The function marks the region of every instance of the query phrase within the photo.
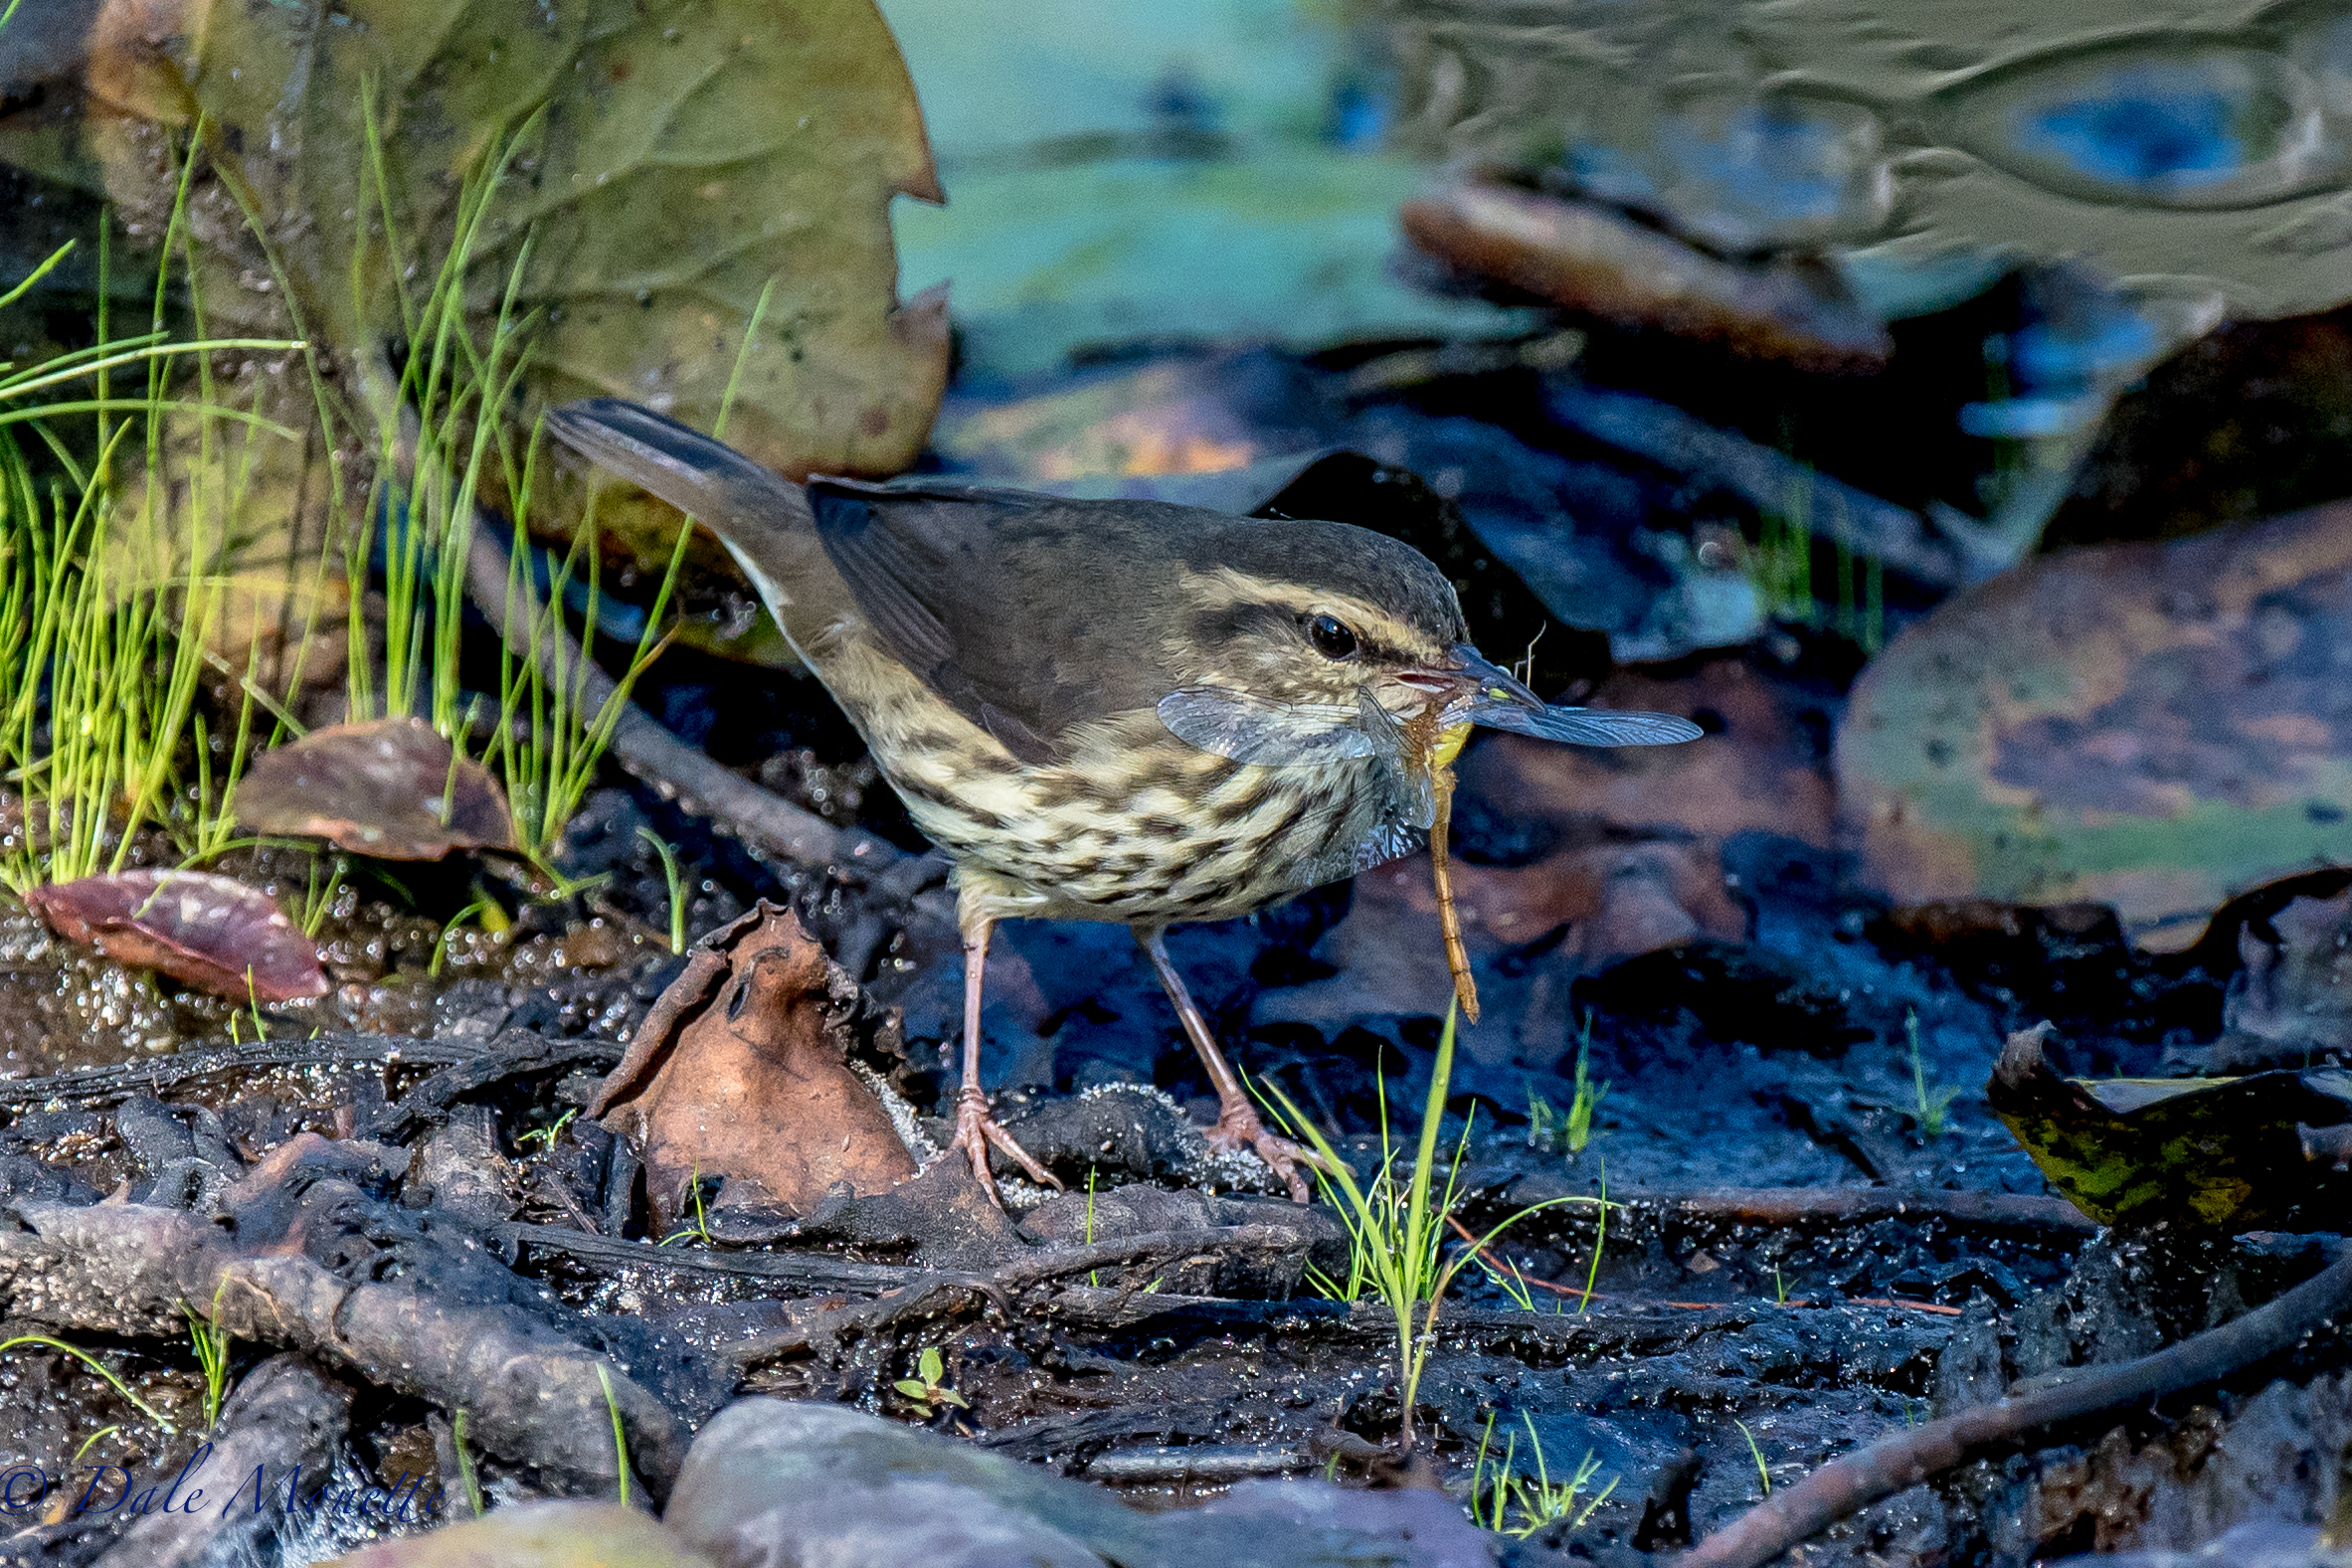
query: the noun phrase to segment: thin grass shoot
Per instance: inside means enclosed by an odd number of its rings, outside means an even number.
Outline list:
[[[680,871],[674,848],[649,828],[640,826],[636,834],[652,847],[657,856],[663,872],[668,904],[669,948],[673,955],[683,954],[686,944],[686,906]]]
[[[466,1437],[468,1413],[461,1407],[452,1414],[452,1446],[461,1485],[473,1516],[480,1517],[486,1512],[483,1496]]]
[[[176,1434],[178,1429],[171,1420],[132,1391],[120,1376],[90,1352],[61,1339],[41,1334],[23,1334],[0,1342],[0,1355],[24,1345],[37,1345],[67,1354],[81,1361],[98,1375],[122,1398],[167,1434]]]
[[[1931,1089],[1924,1066],[1916,1010],[1907,1010],[1905,1018],[1905,1031],[1914,1090],[1914,1116],[1922,1135],[1930,1139],[1940,1137],[1950,1130],[1948,1108],[1957,1095],[1957,1089]]]
[[[1759,1475],[1763,1497],[1769,1498],[1772,1490],[1772,1482],[1768,1466],[1752,1433],[1743,1421],[1733,1417],[1733,1423],[1742,1434]]]
[[[630,1482],[631,1470],[623,1418],[607,1367],[601,1361],[596,1364],[596,1371],[608,1409],[616,1451],[618,1478],[618,1502],[625,1507],[629,1505],[631,1493]]]
[[[1449,1259],[1442,1250],[1448,1220],[1461,1202],[1460,1171],[1472,1132],[1468,1120],[1455,1144],[1442,1188],[1436,1184],[1439,1146],[1455,1052],[1458,1004],[1450,1004],[1436,1052],[1410,1173],[1400,1173],[1388,1122],[1383,1081],[1379,1091],[1380,1162],[1370,1181],[1361,1181],[1328,1136],[1278,1086],[1269,1086],[1275,1116],[1289,1135],[1305,1138],[1320,1156],[1315,1178],[1351,1237],[1349,1278],[1339,1283],[1316,1271],[1309,1277],[1328,1294],[1351,1302],[1372,1290],[1389,1308],[1395,1324],[1401,1450],[1409,1454],[1414,1447],[1416,1394],[1434,1344],[1438,1307],[1460,1271],[1506,1230],[1547,1207],[1594,1202],[1577,1194],[1522,1208]]]

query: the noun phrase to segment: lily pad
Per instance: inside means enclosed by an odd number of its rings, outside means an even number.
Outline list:
[[[481,765],[454,755],[450,745],[420,718],[393,718],[370,723],[328,727],[258,757],[235,796],[241,821],[257,832],[328,839],[338,847],[384,860],[438,860],[454,849],[512,850],[516,847],[510,811],[497,783]]]
[[[1349,341],[1503,334],[1534,326],[1534,313],[1416,290],[1390,266],[1396,207],[1426,175],[1420,164],[1376,152],[1386,117],[1387,86],[1344,9],[1310,0],[1211,0],[1176,7],[1149,0],[1101,0],[1042,9],[1013,0],[881,0],[908,56],[953,203],[900,214],[899,237],[909,285],[954,279],[960,359],[967,379],[1019,378],[1053,368],[1082,346],[1174,339],[1222,343],[1269,340],[1303,350]]]
[[[384,418],[383,355],[402,331],[398,294],[381,275],[386,242],[364,173],[370,105],[380,132],[399,245],[430,273],[451,248],[461,186],[508,134],[525,133],[474,247],[467,305],[486,324],[526,248],[517,308],[541,313],[528,391],[550,403],[590,394],[624,395],[706,429],[715,423],[763,292],[769,299],[735,393],[729,439],[780,470],[888,474],[919,451],[945,384],[948,349],[943,295],[899,309],[888,206],[895,193],[941,200],[912,87],[891,35],[869,0],[596,0],[548,6],[529,0],[111,0],[94,36],[90,89],[132,120],[176,128],[202,123],[213,172],[194,194],[194,227],[211,264],[206,304],[215,325],[303,332],[354,362],[363,400]],[[152,217],[173,191],[153,137],[98,123],[110,189],[132,212]],[[242,220],[250,208],[269,242],[266,254]]]
[[[268,895],[227,877],[203,872],[138,870],[36,888],[25,894],[25,902],[63,938],[91,946],[118,962],[154,969],[190,985],[240,1001],[283,1002],[322,995],[330,988],[312,945]]]
[[[2336,1068],[2262,1073],[2240,1078],[2090,1081],[2062,1079],[2046,1058],[2044,1027],[2011,1035],[1987,1088],[1987,1101],[2055,1187],[2081,1211],[2103,1224],[2135,1229],[2163,1224],[2232,1231],[2286,1227],[2296,1214],[2336,1213],[2344,1193],[2335,1177],[2327,1134],[2352,1119],[2352,1071]]]
[[[2113,905],[2133,941],[2158,950],[2187,946],[2225,900],[2286,875],[2352,859],[2352,685],[2345,660],[2352,645],[2352,506],[2340,505],[2170,543],[2101,547],[2039,559],[1951,600],[1900,635],[1857,682],[1836,745],[1842,812],[1861,843],[1866,876],[1900,905],[1979,896],[2038,906],[2087,900]]]

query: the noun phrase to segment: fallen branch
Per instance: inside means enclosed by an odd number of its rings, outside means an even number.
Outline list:
[[[783,1330],[730,1342],[725,1353],[744,1366],[839,1341],[849,1328],[875,1332],[913,1317],[937,1315],[947,1303],[966,1304],[986,1300],[1008,1315],[1015,1310],[1014,1300],[1024,1292],[1109,1268],[1166,1267],[1194,1256],[1246,1251],[1303,1252],[1305,1244],[1298,1232],[1281,1226],[1248,1225],[1147,1233],[1074,1247],[1050,1249],[1006,1263],[985,1273],[907,1269],[902,1284],[872,1304],[829,1309]]]
[[[626,1241],[550,1226],[511,1223],[498,1226],[493,1233],[505,1250],[563,1255],[610,1274],[655,1270],[784,1283],[820,1293],[862,1292],[873,1295],[952,1282],[1004,1295],[1107,1268],[1171,1263],[1194,1254],[1228,1254],[1239,1251],[1303,1252],[1309,1242],[1289,1226],[1260,1224],[1152,1232],[1079,1246],[1040,1249],[985,1272],[867,1263],[821,1253],[732,1252]]]
[[[183,1338],[187,1304],[196,1304],[230,1338],[299,1351],[379,1385],[468,1415],[473,1441],[502,1458],[530,1465],[585,1490],[610,1490],[622,1474],[611,1425],[616,1407],[628,1431],[630,1461],[662,1490],[684,1457],[685,1424],[616,1360],[557,1330],[560,1309],[525,1305],[536,1293],[477,1250],[453,1247],[362,1189],[381,1182],[384,1147],[302,1134],[282,1144],[224,1196],[231,1218],[226,1230],[197,1214],[137,1205],[23,1204],[16,1213],[28,1230],[0,1233],[0,1315],[73,1331]]]
[[[2111,1413],[2226,1377],[2278,1353],[2352,1309],[2352,1248],[2339,1243],[2336,1256],[2318,1275],[2226,1325],[2203,1332],[2137,1360],[2094,1369],[2041,1392],[1975,1407],[1895,1435],[1822,1467],[1794,1485],[1782,1488],[1734,1522],[1674,1560],[1674,1568],[1759,1568],[1840,1518],[1992,1450],[2016,1448],[2041,1429]]]
[[[754,849],[799,865],[825,867],[874,879],[909,860],[900,849],[867,832],[839,828],[720,766],[701,751],[682,742],[632,702],[624,702],[608,750],[614,761],[684,810],[704,817]],[[557,616],[542,617],[535,587],[524,573],[510,585],[509,562],[491,527],[476,528],[467,563],[467,585],[476,606],[518,657],[543,659],[542,676],[551,683],[574,680],[579,711],[595,714],[617,695],[617,684],[575,645]],[[900,873],[891,883],[914,880],[905,892],[917,891],[933,870],[927,863]],[[520,625],[509,623],[509,587],[513,587]]]
[[[1856,554],[1875,557],[1895,571],[1930,587],[1953,588],[1971,579],[1970,563],[1930,530],[1919,514],[1862,490],[1734,433],[1719,430],[1671,405],[1636,393],[1603,389],[1555,377],[1546,389],[1545,408],[1560,424],[1598,441],[1692,478],[1722,484],[1762,512],[1804,519],[1815,535],[1835,538]]]
[[[1934,1220],[1962,1229],[2084,1241],[2099,1233],[2099,1224],[2059,1198],[1943,1189],[1883,1187],[1817,1187],[1813,1188],[1733,1188],[1681,1191],[1610,1191],[1610,1204],[1692,1226],[1752,1225],[1776,1229],[1833,1228],[1892,1220],[1918,1223]],[[1514,1209],[1562,1196],[1586,1194],[1586,1188],[1550,1171],[1497,1177],[1479,1199],[1486,1205]],[[1465,1183],[1477,1180],[1477,1173],[1466,1173]]]
[[[786,1284],[814,1293],[857,1292],[877,1295],[938,1276],[938,1271],[895,1265],[867,1263],[822,1253],[769,1252],[727,1252],[692,1246],[659,1246],[545,1225],[507,1223],[496,1226],[491,1235],[502,1254],[515,1257],[520,1268],[535,1254],[563,1256],[609,1275],[649,1271]]]
[[[306,1473],[324,1481],[347,1435],[352,1390],[298,1355],[280,1353],[246,1374],[222,1411],[218,1429],[190,1461],[190,1477],[228,1502],[234,1488],[260,1474],[281,1486],[300,1484],[291,1479]],[[185,1507],[137,1514],[96,1568],[196,1568],[197,1564],[269,1560],[276,1555],[277,1535],[290,1522],[277,1509],[195,1507],[196,1495],[189,1495]],[[88,1486],[100,1499],[81,1520],[86,1525],[109,1521],[134,1488],[130,1473],[92,1467]]]
[[[481,1050],[479,1043],[339,1033],[188,1050],[126,1064],[77,1070],[43,1077],[0,1081],[0,1109],[19,1111],[59,1104],[92,1107],[114,1104],[137,1094],[161,1095],[164,1090],[201,1079],[284,1069],[347,1066],[450,1066],[469,1060]]]
[[[502,1031],[485,1044],[415,1085],[398,1103],[379,1112],[361,1135],[397,1142],[405,1141],[444,1117],[457,1100],[515,1077],[541,1077],[581,1068],[608,1070],[621,1060],[627,1048],[617,1043],[592,1037],[557,1038],[520,1030]]]

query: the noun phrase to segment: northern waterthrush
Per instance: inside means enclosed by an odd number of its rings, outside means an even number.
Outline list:
[[[1411,852],[1441,816],[1451,760],[1475,723],[1580,745],[1660,744],[1697,738],[1699,728],[1674,716],[1550,707],[1472,647],[1453,587],[1426,557],[1390,538],[1340,522],[1246,518],[1161,502],[1085,501],[939,484],[888,486],[818,478],[798,486],[711,438],[633,404],[600,398],[553,411],[548,425],[566,443],[711,527],[750,578],[789,641],[851,718],[918,827],[954,858],[965,958],[963,1076],[955,1141],[989,1190],[991,1142],[1042,1181],[1053,1180],[992,1118],[979,1073],[983,971],[993,924],[1014,916],[1127,922],[1148,956],[1221,1100],[1212,1146],[1255,1150],[1303,1201],[1305,1151],[1266,1129],[1166,953],[1162,934],[1171,923],[1226,919]],[[1467,969],[1449,926],[1449,953],[1467,996]]]

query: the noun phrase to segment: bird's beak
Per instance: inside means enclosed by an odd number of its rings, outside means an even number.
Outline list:
[[[1437,699],[1448,724],[1481,719],[1501,708],[1520,708],[1534,714],[1545,713],[1547,707],[1535,693],[1506,670],[1486,659],[1476,648],[1464,642],[1450,647],[1446,666],[1405,671],[1394,678]]]

